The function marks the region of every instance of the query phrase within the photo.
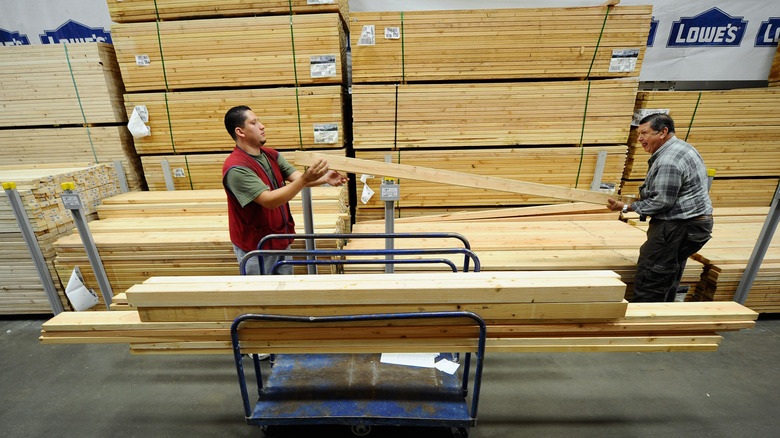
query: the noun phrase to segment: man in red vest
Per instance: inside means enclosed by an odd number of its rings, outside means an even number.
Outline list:
[[[223,185],[227,193],[230,236],[236,256],[239,261],[250,251],[256,250],[259,242],[264,236],[271,234],[291,234],[295,232],[293,218],[288,204],[303,188],[325,184],[340,186],[347,181],[346,177],[333,170],[329,170],[326,160],[319,160],[304,172],[298,171],[273,149],[264,147],[266,141],[265,128],[253,111],[248,106],[236,106],[225,114],[225,127],[237,145],[223,164]],[[245,265],[247,274],[261,274],[258,258],[254,257]],[[264,249],[287,249],[293,240],[273,240]],[[262,273],[268,274],[275,263],[284,257],[265,256]],[[277,274],[292,274],[292,266],[286,265],[277,270]]]

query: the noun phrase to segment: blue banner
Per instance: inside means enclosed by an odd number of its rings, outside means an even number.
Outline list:
[[[780,17],[772,17],[766,21],[762,22],[756,36],[755,46],[762,46],[773,47],[777,46],[780,39]]]
[[[104,28],[100,27],[90,27],[73,20],[69,20],[55,30],[46,30],[43,34],[39,35],[42,43],[43,44],[77,43],[92,42],[112,43],[110,31],[106,32]]]
[[[726,46],[737,47],[741,44],[748,22],[741,17],[732,17],[715,6],[707,11],[693,17],[683,17],[672,25],[668,41],[667,47],[717,46]]]
[[[25,45],[30,45],[28,37],[17,32],[8,31],[4,29],[0,28],[0,41],[2,44],[2,46]]]

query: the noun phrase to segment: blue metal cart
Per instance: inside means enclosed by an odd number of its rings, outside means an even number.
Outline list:
[[[248,314],[236,318],[231,328],[231,339],[247,423],[263,427],[291,425],[350,425],[354,434],[360,436],[367,435],[372,426],[408,426],[449,427],[454,436],[465,437],[476,422],[486,337],[486,325],[479,316],[469,311],[378,314],[318,317]],[[440,354],[445,358],[461,362],[460,376],[447,374],[435,368],[420,368],[380,363],[380,354],[287,354],[273,355],[271,370],[264,380],[257,355],[252,355],[259,399],[253,407],[249,399],[239,336],[239,327],[247,321],[279,321],[316,324],[321,323],[448,318],[469,318],[479,328],[479,335],[473,351],[476,355],[476,365],[473,375],[473,389],[469,403],[468,392],[472,352],[462,355]],[[454,238],[463,242],[464,248],[411,250],[397,249],[373,250],[258,250],[248,253],[240,263],[241,273],[245,274],[245,262],[252,257],[259,257],[261,267],[263,255],[286,255],[309,256],[310,260],[277,262],[272,270],[284,264],[415,263],[445,263],[456,273],[457,269],[451,261],[444,259],[395,259],[399,256],[443,254],[464,254],[464,272],[472,261],[475,273],[481,267],[466,238],[456,233],[419,233],[393,234],[319,234],[267,236],[257,247],[261,248],[270,239],[294,237],[307,239],[360,238]],[[316,260],[315,256],[344,256],[349,255],[390,255],[394,259],[378,260]]]
[[[231,326],[232,345],[247,423],[263,427],[283,425],[351,425],[354,434],[365,435],[372,426],[408,426],[449,427],[456,436],[467,436],[469,427],[476,425],[477,412],[485,349],[486,325],[478,315],[470,312],[426,312],[418,313],[376,314],[329,317],[306,317],[275,315],[248,314],[238,317]],[[239,336],[241,324],[248,321],[279,321],[305,323],[349,322],[412,319],[442,319],[446,318],[470,318],[479,329],[479,337],[474,349],[476,353],[476,365],[473,376],[473,387],[470,404],[468,398],[471,353],[463,354],[461,376],[451,375],[434,368],[422,368],[380,363],[380,354],[284,354],[276,355],[267,377],[263,378],[259,361],[256,356],[252,356],[257,384],[258,399],[254,406],[250,404]],[[454,359],[451,354],[444,354],[447,358]]]

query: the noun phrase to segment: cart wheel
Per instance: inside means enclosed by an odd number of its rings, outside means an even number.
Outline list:
[[[467,438],[468,436],[468,429],[466,428],[462,428],[452,427],[451,430],[451,434],[453,438]]]
[[[369,425],[352,425],[351,427],[351,431],[353,435],[362,437],[367,436],[371,433],[371,426]]]

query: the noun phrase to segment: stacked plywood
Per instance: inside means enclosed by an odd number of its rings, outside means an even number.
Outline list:
[[[714,206],[769,206],[780,175],[780,151],[773,144],[780,133],[780,115],[776,110],[780,105],[780,88],[757,88],[722,91],[663,91],[639,92],[637,100],[637,110],[668,110],[670,115],[675,121],[676,135],[692,144],[699,151],[708,167],[716,170],[711,194]],[[629,142],[630,146],[624,178],[623,194],[635,194],[646,173],[648,156],[636,142],[636,129],[633,129]]]
[[[482,10],[364,12],[351,14],[350,29],[353,65],[353,81],[358,82],[465,80],[608,77],[638,76],[650,26],[651,6],[612,7],[607,17],[607,9],[598,7]],[[634,48],[636,69],[618,72],[613,69],[620,51]],[[375,37],[369,39],[366,34],[372,27]]]
[[[136,150],[142,156],[150,190],[165,188],[159,162],[172,153],[180,163],[170,166],[177,190],[221,187],[221,167],[213,166],[216,152],[229,152],[235,144],[225,130],[223,119],[226,112],[234,106],[247,105],[256,112],[266,127],[268,146],[278,150],[293,149],[342,149],[349,143],[344,124],[343,86],[346,69],[345,57],[347,44],[344,28],[347,2],[315,6],[300,2],[267,2],[250,6],[236,0],[195,2],[174,0],[158,2],[137,0],[125,2],[111,2],[112,14],[120,23],[112,26],[112,34],[127,92],[157,91],[153,93],[135,93],[124,95],[128,113],[138,107],[146,110],[151,135],[135,139]]]
[[[398,151],[421,148],[442,149],[438,155],[428,152],[426,167],[462,169],[448,157],[462,156],[479,157],[479,147],[492,148],[484,153],[504,155],[502,164],[478,157],[477,173],[506,175],[510,162],[522,162],[517,175],[532,167],[528,180],[574,188],[579,186],[578,170],[587,169],[587,187],[593,174],[595,148],[625,143],[636,94],[637,84],[651,19],[651,6],[601,6],[584,8],[561,8],[353,13],[350,18],[353,76],[353,131],[356,156],[381,156]],[[412,208],[463,208],[548,202],[550,199],[478,196],[475,192],[443,192],[438,188],[409,186],[409,193],[402,187],[403,205]],[[358,205],[357,221],[375,217],[376,199],[367,206]],[[608,162],[604,182],[609,182],[618,165],[619,159]]]
[[[754,327],[755,313],[735,303],[676,303],[628,304],[622,300],[624,285],[613,272],[504,272],[457,274],[387,274],[308,277],[272,276],[261,283],[245,277],[152,278],[127,290],[127,298],[131,310],[118,312],[95,312],[57,316],[44,324],[40,341],[46,343],[129,343],[134,353],[231,353],[228,326],[236,316],[246,313],[286,314],[307,316],[455,310],[471,310],[487,321],[487,352],[715,351],[721,338],[714,332]],[[301,353],[328,352],[344,353],[385,352],[473,351],[477,332],[469,320],[417,320],[315,324],[280,322],[249,322],[241,332],[242,352]]]
[[[404,218],[395,219],[395,232],[446,232],[459,233],[466,237],[480,261],[482,271],[593,270],[611,270],[617,272],[628,286],[627,297],[631,296],[639,249],[646,239],[645,232],[618,220],[618,213],[610,212],[605,207],[577,204],[538,206],[478,212],[454,213],[440,216]],[[430,239],[398,239],[394,248],[457,248],[463,246],[456,240]],[[691,261],[684,272],[682,284],[695,287],[704,269],[701,263]],[[355,239],[346,244],[345,249],[385,248],[384,240]],[[354,233],[381,232],[385,227],[380,221],[356,223],[353,228]],[[397,265],[396,270],[415,270],[448,269],[440,263],[419,265]],[[464,261],[463,255],[437,255],[433,256],[409,256],[414,259],[431,258],[446,258],[462,269]],[[350,272],[365,271],[371,269],[363,265],[350,266]]]
[[[172,180],[176,190],[222,189],[222,167],[229,153],[202,153],[200,154],[161,155],[151,155],[142,157],[145,177],[150,190],[166,190],[162,161],[167,161],[172,174]],[[296,165],[293,151],[281,151],[281,155],[291,164]],[[328,156],[344,156],[346,150],[341,149],[337,150],[327,150],[321,151]]]
[[[196,190],[184,192],[136,192],[123,194],[106,200],[99,210],[100,220],[91,222],[90,228],[114,293],[120,293],[132,285],[153,276],[233,275],[238,273],[238,265],[229,237],[227,218],[227,205],[224,190]],[[344,188],[312,187],[314,230],[319,233],[341,233],[349,231],[346,196]],[[54,244],[57,252],[56,267],[61,274],[70,272],[74,266],[80,266],[86,285],[96,287],[94,276],[78,234],[59,238]],[[300,196],[291,202],[292,213],[298,225],[297,232],[303,232],[303,220]],[[335,246],[336,242],[317,243],[322,248]],[[296,241],[294,248],[303,249],[303,241]]]
[[[244,16],[249,12],[253,14],[289,14],[339,12],[346,21],[348,15],[348,0],[317,1],[305,0],[266,0],[260,3],[247,4],[246,0],[223,0],[218,2],[214,1],[192,0],[108,0],[109,12],[113,21],[119,23],[160,20],[172,20],[190,18],[233,16]]]
[[[266,137],[276,150],[344,148],[345,144],[343,117],[342,86],[322,86],[301,88],[235,89],[215,91],[127,94],[125,98],[128,113],[132,113],[134,106],[143,105],[148,109],[151,136],[137,138],[134,145],[139,154],[156,154],[222,152],[231,152],[234,146],[224,127],[224,115],[229,108],[239,105],[246,105],[254,109],[266,127]],[[332,126],[331,136],[324,136],[319,133],[322,125]]]
[[[118,194],[116,175],[111,165],[103,165],[54,168],[0,168],[0,181],[15,183],[51,277],[64,308],[70,308],[63,287],[67,282],[71,272],[64,273],[62,282],[54,266],[55,251],[52,243],[75,227],[71,213],[63,207],[60,197],[63,191],[59,184],[67,182],[75,182],[76,192],[82,201],[85,215],[93,216],[101,199]],[[46,294],[5,192],[0,197],[0,250],[5,260],[0,270],[0,314],[23,314],[48,313],[52,310]]]
[[[337,13],[295,15],[291,16],[266,16],[132,23],[112,25],[112,37],[126,90],[130,92],[157,90],[182,90],[186,89],[308,84],[340,84],[344,82],[344,68],[345,36],[341,20]]]
[[[3,165],[19,164],[23,166],[39,164],[84,162],[121,162],[130,188],[141,188],[143,184],[138,157],[133,149],[129,133],[124,125],[127,119],[122,100],[123,87],[113,47],[102,43],[58,45],[12,46],[0,48],[0,100],[3,110],[0,117],[0,160]]]

